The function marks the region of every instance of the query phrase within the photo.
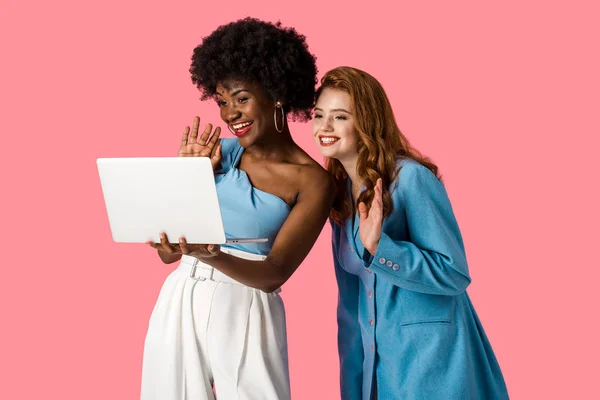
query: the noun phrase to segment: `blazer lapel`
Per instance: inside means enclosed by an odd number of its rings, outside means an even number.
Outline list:
[[[359,231],[359,218],[357,212],[355,210],[354,215],[351,215],[345,223],[346,234],[351,246],[357,254],[362,254],[361,245],[357,245],[357,240],[360,244],[360,240],[358,235]],[[352,198],[351,182],[349,178],[347,180],[347,193],[350,199],[354,202],[356,200]],[[354,210],[354,204],[353,207]]]

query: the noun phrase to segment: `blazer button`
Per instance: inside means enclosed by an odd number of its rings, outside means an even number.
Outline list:
[[[379,259],[379,263],[381,264],[385,264],[386,261],[385,258],[384,259],[383,257]]]
[[[398,264],[394,264],[392,268],[393,268],[393,270],[397,271],[399,268]]]
[[[392,263],[393,265],[392,261],[387,261],[386,266],[388,267],[392,267]]]

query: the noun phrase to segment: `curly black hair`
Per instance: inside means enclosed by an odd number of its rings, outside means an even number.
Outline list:
[[[309,120],[314,101],[317,69],[315,57],[309,51],[304,36],[296,32],[295,28],[282,28],[279,21],[275,24],[252,18],[245,18],[219,27],[207,37],[203,38],[203,42],[194,49],[190,70],[192,81],[202,92],[202,100],[216,97],[216,87],[219,82],[232,78],[260,84],[269,96],[274,100],[281,100],[284,105],[284,110],[294,119],[304,121]]]

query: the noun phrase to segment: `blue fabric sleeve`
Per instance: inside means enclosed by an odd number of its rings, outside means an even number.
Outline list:
[[[402,212],[402,208],[397,205],[403,201],[409,233],[410,241],[396,241],[391,238],[391,232],[382,232],[376,253],[372,258],[369,254],[363,254],[364,265],[384,279],[399,287],[418,292],[441,295],[456,295],[464,292],[471,281],[468,270],[462,237],[444,186],[430,170],[415,162],[408,162],[401,168],[396,186],[392,195],[394,202],[394,212]],[[394,229],[393,226],[386,229]]]

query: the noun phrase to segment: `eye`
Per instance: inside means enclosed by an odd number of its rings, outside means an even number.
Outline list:
[[[321,119],[322,117],[323,116],[319,114],[315,114],[313,117],[313,119]]]
[[[249,99],[246,97],[242,97],[238,99],[238,103],[242,103],[240,104],[246,103]]]
[[[344,116],[336,116],[335,118],[339,120],[346,120],[348,119]]]
[[[218,106],[218,107],[222,107],[226,105],[226,102],[222,100],[217,100],[216,102]]]

